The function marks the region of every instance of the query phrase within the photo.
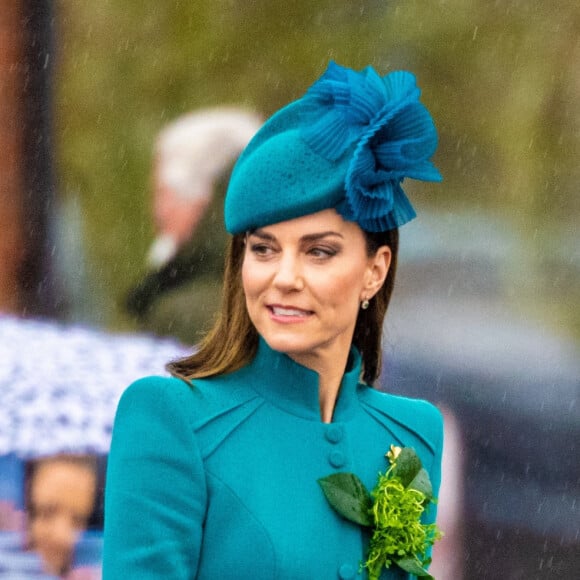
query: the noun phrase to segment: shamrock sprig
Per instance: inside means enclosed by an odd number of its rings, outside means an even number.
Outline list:
[[[347,519],[372,530],[367,560],[363,565],[368,571],[370,580],[378,579],[383,568],[390,568],[393,563],[407,572],[426,579],[434,580],[425,568],[431,562],[428,553],[432,545],[443,535],[435,524],[425,524],[421,522],[421,516],[428,505],[435,502],[429,477],[414,449],[407,447],[402,448],[392,445],[387,455],[390,465],[386,472],[379,474],[377,485],[370,494],[357,475],[346,472],[333,474],[318,480],[326,498],[334,509]]]

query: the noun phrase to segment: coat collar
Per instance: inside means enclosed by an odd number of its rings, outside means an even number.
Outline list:
[[[297,363],[285,354],[272,350],[262,338],[260,338],[257,354],[251,363],[236,373],[239,379],[244,379],[250,387],[271,404],[289,413],[306,419],[320,421],[319,388],[319,377],[317,373]],[[343,377],[332,421],[341,421],[347,419],[358,405],[357,388],[361,371],[361,357],[357,349],[352,347],[350,352],[346,371]]]

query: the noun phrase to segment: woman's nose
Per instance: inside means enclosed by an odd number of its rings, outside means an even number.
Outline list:
[[[299,261],[293,255],[283,255],[279,261],[277,267],[278,265],[274,278],[274,285],[281,290],[288,291],[299,290],[303,289],[304,285],[303,273]]]

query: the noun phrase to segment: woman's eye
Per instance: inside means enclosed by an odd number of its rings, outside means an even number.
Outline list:
[[[309,250],[309,254],[316,258],[328,258],[334,256],[338,251],[333,248],[325,247],[314,247]]]
[[[258,255],[259,256],[266,256],[272,253],[274,251],[273,250],[269,245],[261,243],[250,244],[250,251],[254,254]]]

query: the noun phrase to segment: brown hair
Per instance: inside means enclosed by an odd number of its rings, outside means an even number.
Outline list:
[[[214,376],[232,372],[248,364],[255,355],[258,343],[258,334],[248,315],[242,283],[241,272],[245,249],[245,234],[237,234],[231,238],[226,257],[221,310],[213,327],[201,342],[197,351],[189,356],[169,363],[166,368],[172,375],[187,380]],[[367,254],[372,257],[381,246],[388,246],[391,250],[392,256],[389,271],[384,284],[370,302],[368,309],[359,311],[353,337],[353,343],[361,353],[363,361],[363,380],[370,385],[378,378],[381,368],[383,323],[393,290],[396,271],[399,235],[398,229],[385,232],[375,233],[364,232],[367,248]]]

